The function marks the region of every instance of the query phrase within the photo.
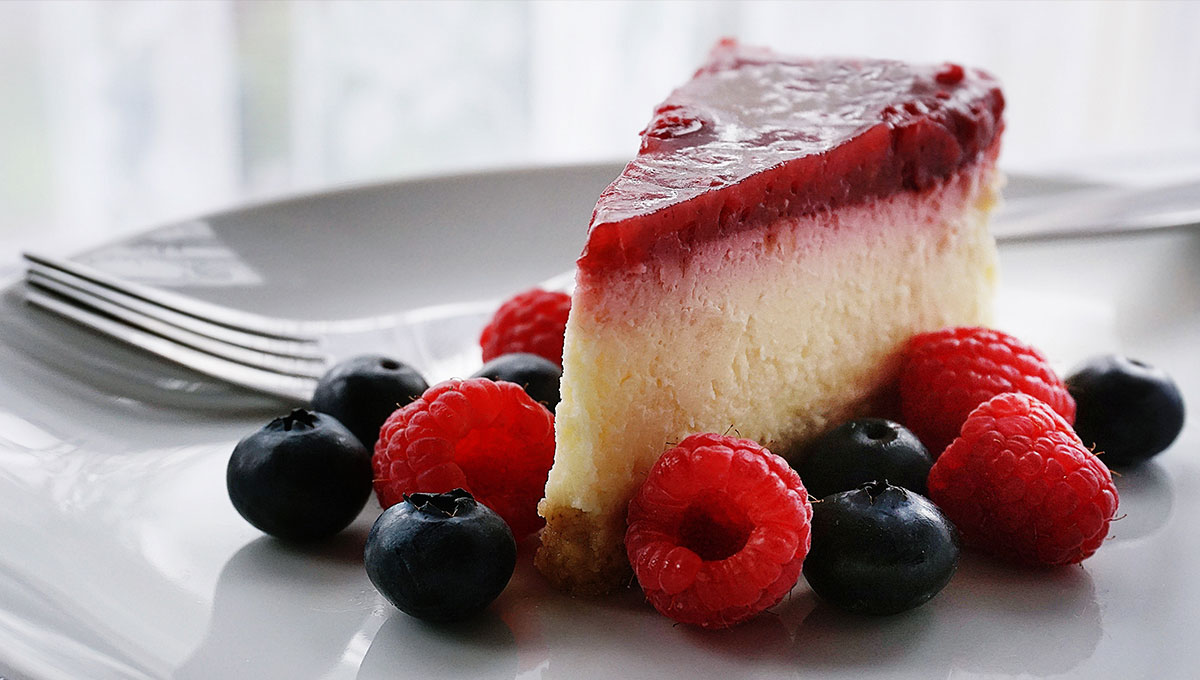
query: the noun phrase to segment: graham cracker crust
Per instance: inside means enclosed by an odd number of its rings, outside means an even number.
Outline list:
[[[614,513],[614,517],[602,518],[575,508],[550,506],[543,499],[538,510],[546,518],[546,525],[541,534],[541,544],[535,556],[535,565],[555,587],[575,595],[600,596],[629,585],[633,578],[624,547],[625,522],[623,513]]]

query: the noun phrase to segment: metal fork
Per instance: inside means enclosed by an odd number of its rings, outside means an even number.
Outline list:
[[[386,351],[431,376],[451,375],[469,368],[478,357],[460,341],[480,331],[496,302],[465,303],[422,308],[398,314],[344,321],[303,321],[268,317],[216,305],[170,291],[124,280],[75,262],[27,253],[26,302],[223,381],[293,401],[308,401],[320,376],[336,361],[360,353]],[[1085,190],[1049,197],[1023,199],[1009,204],[996,221],[994,232],[1000,242],[1158,230],[1200,224],[1200,182],[1165,187]],[[570,270],[541,283],[543,288],[565,290],[571,286],[575,273]]]
[[[290,401],[308,402],[319,379],[336,361],[361,353],[386,351],[430,376],[450,375],[470,367],[478,355],[454,341],[478,333],[497,304],[491,301],[430,306],[392,315],[336,321],[307,321],[269,317],[216,305],[184,295],[122,279],[76,262],[25,252],[27,266],[25,299],[28,303],[212,377]],[[543,281],[540,287],[565,291],[573,284],[573,270]]]

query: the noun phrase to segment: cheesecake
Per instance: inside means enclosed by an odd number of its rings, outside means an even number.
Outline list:
[[[756,440],[774,452],[794,460],[814,438],[848,418],[878,413],[895,383],[900,349],[913,334],[950,326],[987,324],[997,275],[995,244],[986,225],[1001,185],[995,164],[1002,128],[1003,98],[997,82],[985,72],[952,64],[916,65],[887,60],[794,58],[724,40],[692,78],[663,101],[642,133],[639,153],[598,199],[578,267],[565,339],[560,403],[556,412],[556,454],[539,510],[546,521],[535,563],[553,584],[574,593],[599,594],[631,582],[623,544],[627,504],[654,462],[668,446],[695,432],[729,433]]]

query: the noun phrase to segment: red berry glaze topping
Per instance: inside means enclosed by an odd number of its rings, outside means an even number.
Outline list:
[[[419,399],[393,413],[383,425],[373,454],[374,488],[384,509],[402,501],[404,494],[445,492],[462,487],[479,501],[500,515],[519,538],[538,529],[542,524],[535,507],[542,496],[554,453],[553,415],[516,384],[479,378],[467,380],[450,380],[431,387]]]
[[[801,480],[784,460],[752,441],[713,434],[691,435],[662,455],[629,505],[625,543],[629,561],[648,600],[658,611],[675,620],[708,628],[726,628],[748,619],[779,602],[795,584],[810,546],[811,507]]]
[[[966,543],[1006,560],[1033,565],[1076,564],[1094,553],[1105,539],[1118,505],[1118,494],[1108,470],[1083,444],[1066,420],[1044,403],[1025,394],[1008,393],[994,397],[973,411],[964,423],[961,434],[934,464],[928,479],[929,496],[955,524]]]
[[[533,289],[514,296],[502,304],[482,332],[480,342],[484,363],[504,354],[517,353],[529,353],[541,356],[562,368],[562,360],[565,328],[570,308],[571,298],[566,293]]]
[[[902,191],[927,189],[995,150],[1003,125],[1004,100],[997,82],[988,73],[955,65],[912,65],[896,61],[796,58],[726,40],[717,43],[707,64],[660,105],[642,134],[640,153],[599,197],[589,230],[588,243],[578,263],[583,276],[626,270],[650,259],[685,254],[692,245],[761,226],[781,217],[797,217]]]
[[[963,80],[965,74],[962,66],[952,63],[948,63],[936,74],[935,78],[938,83],[945,85],[953,85],[957,84]]]
[[[976,407],[995,395],[1007,392],[1019,392],[1041,399],[1069,423],[1074,422],[1075,404],[1064,384],[1038,350],[1005,333],[982,327],[958,327],[913,336],[906,348],[900,376],[900,398],[904,424],[916,434],[936,458],[957,435],[968,414]]]

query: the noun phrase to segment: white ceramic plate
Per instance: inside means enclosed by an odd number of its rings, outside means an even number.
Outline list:
[[[575,600],[548,589],[531,567],[531,546],[524,545],[514,582],[480,620],[459,627],[432,626],[398,613],[375,592],[361,568],[361,546],[378,507],[372,502],[352,528],[327,545],[299,549],[264,537],[240,519],[226,498],[223,471],[233,444],[285,408],[126,348],[21,304],[21,284],[12,281],[0,298],[0,676],[7,678],[369,678],[914,677],[1192,677],[1200,661],[1194,633],[1200,623],[1200,537],[1191,518],[1200,510],[1199,428],[1192,424],[1158,460],[1118,478],[1122,514],[1108,543],[1083,566],[1049,571],[1016,570],[969,554],[948,589],[920,610],[878,620],[845,615],[817,601],[803,582],[774,611],[731,631],[710,633],[674,625],[648,608],[633,591],[605,601]],[[437,303],[501,297],[568,268],[579,250],[593,200],[618,168],[606,165],[492,173],[379,185],[239,210],[165,228],[79,256],[94,266],[246,309],[299,318],[346,318]],[[1191,404],[1200,404],[1200,232],[1184,231],[1003,246],[1002,323],[1044,350],[1063,368],[1095,352],[1123,351],[1170,369]],[[1017,177],[1009,193],[1056,191],[1067,185]]]

